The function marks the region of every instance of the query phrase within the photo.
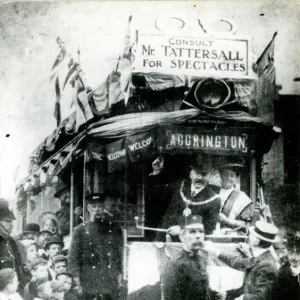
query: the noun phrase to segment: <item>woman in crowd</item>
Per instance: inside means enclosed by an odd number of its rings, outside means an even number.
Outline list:
[[[243,167],[243,163],[233,159],[225,160],[220,164],[219,169],[220,176],[222,181],[222,185],[220,189],[219,194],[222,204],[221,212],[219,216],[219,220],[221,225],[221,230],[224,234],[229,231],[236,231],[247,228],[251,221],[253,216],[253,209],[252,200],[242,191],[237,189],[236,185],[241,171]]]

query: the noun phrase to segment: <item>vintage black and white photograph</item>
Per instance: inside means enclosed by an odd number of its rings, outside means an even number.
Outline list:
[[[300,0],[106,1],[75,1],[9,1],[0,3],[0,290],[0,300],[300,300],[300,159]]]

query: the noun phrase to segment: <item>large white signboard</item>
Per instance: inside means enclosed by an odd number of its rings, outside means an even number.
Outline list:
[[[141,72],[146,73],[155,72],[169,74],[196,76],[216,76],[224,78],[252,78],[252,70],[251,47],[250,40],[246,38],[228,37],[198,37],[180,36],[149,34],[140,34],[135,55],[135,60],[133,66],[133,72]]]

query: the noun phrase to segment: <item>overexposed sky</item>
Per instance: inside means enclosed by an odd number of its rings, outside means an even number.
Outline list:
[[[253,50],[259,55],[271,38],[274,32],[278,31],[275,49],[275,62],[277,70],[277,83],[282,85],[281,94],[299,94],[300,86],[293,82],[293,78],[300,75],[299,59],[300,47],[299,43],[300,21],[300,1],[263,0],[249,1],[213,1],[207,0],[198,2],[188,1],[100,1],[14,2],[0,5],[0,119],[0,164],[1,196],[10,199],[14,198],[14,175],[19,164],[20,166],[17,181],[22,179],[26,174],[30,154],[44,138],[54,130],[56,123],[53,115],[55,99],[53,86],[49,82],[50,69],[59,51],[56,41],[58,35],[64,40],[68,52],[76,57],[77,48],[80,47],[81,55],[81,63],[89,86],[96,88],[106,78],[122,49],[124,37],[127,27],[128,15],[133,14],[133,20],[143,28],[151,26],[156,18],[170,16],[180,17],[191,22],[197,18],[204,20],[226,18],[235,21],[238,30],[237,34],[253,36]],[[201,36],[201,31],[195,27],[193,34]]]

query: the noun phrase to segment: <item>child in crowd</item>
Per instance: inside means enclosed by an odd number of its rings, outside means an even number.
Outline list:
[[[57,221],[53,218],[51,217],[47,217],[44,221],[43,228],[42,226],[43,230],[45,230],[51,232],[53,234],[57,234],[58,226]]]
[[[52,260],[52,268],[54,271],[56,275],[67,271],[67,257],[59,254],[59,255],[54,256]]]
[[[58,255],[62,251],[64,244],[62,240],[59,236],[53,235],[55,236],[48,237],[50,238],[46,241],[45,248],[45,253],[48,258],[48,264],[49,276],[52,281],[53,278],[54,280],[56,276],[55,272],[52,267],[52,263],[54,256]]]
[[[64,293],[64,300],[77,300],[78,298],[71,290],[73,282],[73,279],[71,274],[66,272],[64,272],[57,275],[56,280],[60,283],[62,292]]]
[[[32,277],[30,282],[25,286],[24,291],[24,300],[33,300],[34,296],[30,294],[29,289],[29,283],[35,281],[48,280],[48,275],[49,277],[47,262],[45,259],[39,258],[35,258],[32,263],[30,272]]]
[[[29,292],[33,295],[34,299],[35,300],[50,300],[52,297],[52,289],[51,282],[46,279],[42,279],[44,280],[37,280],[30,282],[29,287]]]
[[[49,237],[53,235],[52,234],[50,231],[44,230],[42,231],[41,231],[39,236],[37,240],[37,251],[39,256],[45,256],[45,252],[44,248]]]
[[[9,268],[5,268],[5,269],[0,270],[0,299],[3,300],[23,300],[17,292],[18,287],[19,283],[18,278],[16,273],[13,269]]]
[[[26,255],[26,259],[27,267],[30,268],[30,266],[35,258],[37,257],[37,253],[36,244],[35,240],[29,239],[25,239],[27,240],[22,240],[20,241],[24,247]]]

